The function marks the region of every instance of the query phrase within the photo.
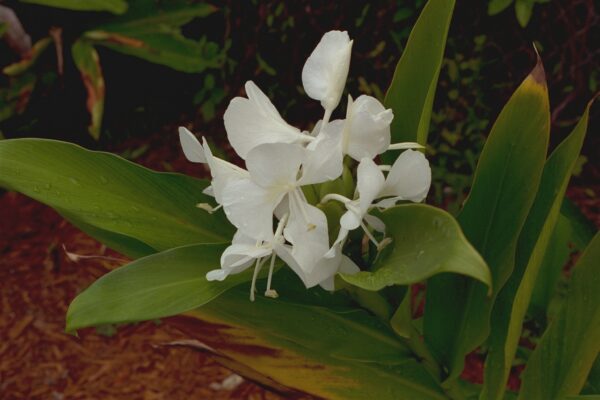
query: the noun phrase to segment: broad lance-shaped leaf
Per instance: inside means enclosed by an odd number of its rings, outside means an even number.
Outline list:
[[[560,144],[546,161],[538,191],[518,241],[514,270],[506,284],[502,289],[492,311],[491,330],[488,355],[486,362],[484,386],[481,399],[502,399],[520,336],[523,321],[526,314],[533,289],[560,212],[561,205],[572,171],[582,147],[588,123],[590,102],[581,119],[570,135]]]
[[[104,106],[105,92],[105,87],[103,75],[97,51],[89,42],[80,39],[76,41],[72,47],[72,54],[74,62],[80,72],[85,87],[87,92],[87,98],[86,105],[91,118],[89,126],[89,131],[92,137],[97,140],[99,139]]]
[[[126,0],[20,0],[29,3],[72,10],[81,11],[107,11],[116,14],[122,14],[128,9],[128,4]]]
[[[66,316],[66,331],[73,331],[86,327],[108,324],[132,322],[155,319],[174,315],[194,309],[212,300],[225,291],[239,284],[251,280],[251,271],[233,275],[221,282],[209,282],[206,278],[206,272],[219,267],[219,259],[226,246],[218,244],[200,244],[176,248],[139,259],[123,267],[113,270],[96,281],[88,288],[76,297],[70,305]]]
[[[96,44],[155,63],[165,65],[176,70],[190,73],[203,71],[206,67],[219,67],[220,59],[217,47],[203,39],[199,41],[186,38],[181,32],[181,27],[195,18],[208,16],[217,10],[214,6],[206,3],[190,4],[179,1],[164,2],[159,4],[151,0],[138,0],[130,5],[130,9],[128,13],[105,24],[85,33],[84,37]]]
[[[383,400],[446,399],[439,385],[394,334],[390,328],[379,319],[361,309],[342,307],[330,308],[327,296],[320,301],[312,300],[308,304],[303,302],[301,297],[291,300],[284,286],[274,283],[280,295],[276,300],[259,296],[254,303],[248,301],[247,287],[242,286],[228,291],[218,298],[195,311],[167,321],[216,351],[221,358],[229,360],[228,366],[245,375],[271,386],[273,381],[278,382],[278,388],[283,386],[321,398],[335,400],[364,399],[366,394],[373,399]],[[304,288],[303,293],[306,297],[308,292]]]
[[[390,86],[386,94],[384,105],[393,110],[394,118],[391,125],[392,143],[403,142],[416,142],[426,145],[434,97],[445,48],[446,40],[455,2],[454,0],[429,0],[423,9],[411,32],[406,46],[398,63]],[[386,154],[392,162],[396,155]]]
[[[101,230],[100,241],[110,233],[128,237],[158,251],[193,243],[221,243],[231,239],[233,230],[222,214],[209,214],[197,208],[195,204],[212,200],[201,193],[207,182],[177,174],[155,172],[108,153],[91,151],[69,143],[40,139],[15,139],[0,141],[0,186],[20,192],[52,207],[84,229],[88,226]]]
[[[387,228],[387,233],[393,240],[391,253],[382,261],[374,272],[362,271],[353,275],[341,275],[345,281],[364,289],[376,291],[390,285],[407,285],[422,281],[434,275],[448,272],[462,274],[478,280],[491,288],[491,279],[490,272],[485,262],[464,236],[456,220],[449,214],[441,209],[421,204],[405,204],[389,209],[382,213],[381,217]]]
[[[600,284],[600,233],[596,235],[580,258],[573,270],[566,299],[558,316],[550,325],[530,357],[522,376],[522,384],[519,399],[561,399],[578,394],[582,388],[596,358],[600,351]]]
[[[435,276],[428,283],[424,327],[424,333],[427,343],[448,371],[450,381],[458,377],[463,368],[465,355],[482,343],[488,335],[491,309],[496,296],[511,274],[514,264],[517,239],[535,197],[543,169],[549,136],[550,117],[548,96],[542,64],[538,59],[538,64],[518,88],[501,112],[492,129],[480,157],[471,191],[458,220],[465,235],[486,261],[491,271],[493,287],[492,297],[487,295],[487,288],[479,282],[457,275]]]

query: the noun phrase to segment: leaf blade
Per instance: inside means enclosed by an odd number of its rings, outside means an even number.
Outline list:
[[[465,235],[487,262],[492,273],[493,291],[492,296],[487,297],[485,287],[475,281],[469,281],[459,276],[436,276],[429,281],[428,285],[424,326],[425,339],[449,371],[448,381],[455,380],[463,369],[465,355],[484,341],[489,331],[489,318],[494,298],[505,283],[512,271],[517,238],[532,204],[542,171],[548,142],[550,121],[549,103],[543,68],[540,59],[536,66],[515,92],[501,112],[492,129],[479,160],[470,194],[458,219]],[[454,301],[447,301],[450,296]]]
[[[158,251],[193,243],[220,243],[230,240],[233,230],[222,214],[211,215],[195,207],[196,203],[211,201],[202,192],[208,182],[177,174],[155,172],[108,153],[90,151],[69,143],[40,139],[11,139],[0,142],[0,186],[15,190],[46,204],[68,217],[77,217],[79,222],[107,231],[133,238]]]
[[[491,278],[489,270],[485,262],[477,252],[468,242],[462,233],[458,224],[451,215],[440,209],[422,204],[406,204],[389,209],[382,213],[381,218],[386,225],[387,231],[393,240],[391,252],[374,272],[362,271],[352,275],[342,274],[342,278],[347,282],[367,290],[377,291],[392,285],[408,285],[419,282],[439,273],[460,273],[481,281],[491,287]]]
[[[405,49],[396,67],[393,78],[384,100],[385,106],[392,109],[394,113],[394,118],[391,125],[392,142],[417,142],[425,146],[427,139],[430,119],[437,81],[441,68],[446,40],[454,6],[454,0],[429,0],[425,6],[411,32]]]

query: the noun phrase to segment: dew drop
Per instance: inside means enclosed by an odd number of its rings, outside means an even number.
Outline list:
[[[40,189],[38,185],[34,185],[33,190],[34,192],[39,193],[40,191]]]
[[[108,180],[105,176],[100,175],[99,178],[100,182],[103,184],[108,184],[109,181]]]
[[[52,185],[50,183],[46,183],[45,185],[44,183],[44,189],[48,190],[51,189]]]

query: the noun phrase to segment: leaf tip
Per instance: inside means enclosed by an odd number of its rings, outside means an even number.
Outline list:
[[[533,42],[533,46],[536,56],[536,64],[532,71],[531,71],[530,75],[536,83],[541,85],[546,86],[546,76],[545,71],[543,65],[542,59],[536,46]]]

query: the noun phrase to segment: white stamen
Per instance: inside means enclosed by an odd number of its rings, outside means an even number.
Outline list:
[[[380,165],[377,167],[381,170],[379,171],[385,172],[389,172],[391,170],[391,166],[389,165]]]
[[[222,206],[221,204],[215,207],[213,207],[208,203],[200,203],[196,204],[196,207],[206,211],[210,214],[211,214],[223,207]]]
[[[400,143],[391,144],[388,148],[388,150],[395,150],[414,149],[423,149],[426,147],[416,142],[402,142]]]
[[[347,204],[351,202],[353,200],[351,200],[346,197],[336,193],[329,193],[322,198],[320,202],[322,204],[324,204],[329,201],[333,200],[338,201],[344,204]]]
[[[305,221],[307,225],[307,230],[310,231],[315,229],[316,225],[310,222],[310,219],[303,205],[304,203],[302,196],[299,192],[300,188],[298,188],[292,192],[292,200],[297,202],[297,206],[301,209],[302,216]]]
[[[251,286],[250,295],[250,299],[253,303],[255,301],[256,281],[261,268],[263,264],[264,257],[262,258],[257,258],[254,271]]]
[[[272,276],[274,268],[275,260],[276,256],[275,252],[273,252],[271,258],[270,265],[267,282],[267,287],[265,292],[265,296],[268,297],[275,298],[279,297],[276,291],[271,289]]]

